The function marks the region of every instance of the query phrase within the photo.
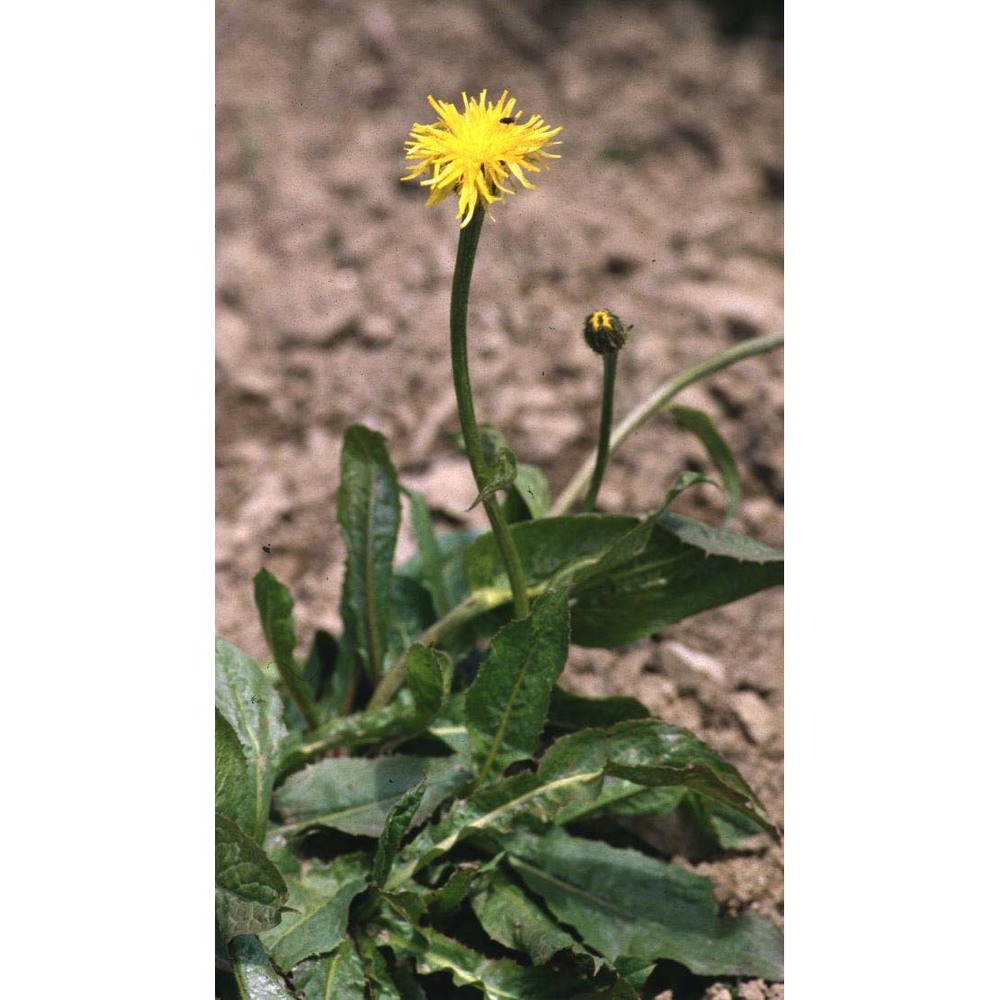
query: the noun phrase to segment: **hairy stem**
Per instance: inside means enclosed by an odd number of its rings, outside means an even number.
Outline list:
[[[484,453],[475,416],[468,364],[467,337],[467,318],[469,293],[477,246],[485,212],[482,206],[477,206],[470,222],[460,232],[452,290],[450,321],[452,369],[462,433],[473,475],[503,559],[511,586],[515,618],[525,618],[529,612],[526,581],[520,558],[495,495],[485,489],[490,483],[489,470]]]
[[[609,441],[613,411],[614,393],[617,365],[617,351],[602,355],[603,365],[603,383],[599,435],[594,467],[588,491],[583,503],[583,512],[590,512],[594,509],[606,466],[609,452]]]

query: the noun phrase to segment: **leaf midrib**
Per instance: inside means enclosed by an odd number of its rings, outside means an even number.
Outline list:
[[[529,647],[526,651],[521,666],[501,717],[500,724],[489,747],[486,757],[479,771],[476,781],[477,788],[488,775],[494,759],[499,752],[504,736],[509,725],[514,703],[526,677],[528,665],[542,637],[534,630],[534,637],[530,639]]]

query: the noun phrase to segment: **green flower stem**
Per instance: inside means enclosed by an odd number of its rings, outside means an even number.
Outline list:
[[[612,432],[608,444],[608,455],[614,454],[628,436],[673,399],[684,388],[741,360],[773,350],[783,345],[784,333],[776,333],[742,342],[712,358],[693,367],[661,385],[625,417]],[[560,516],[566,514],[591,480],[598,461],[598,451],[594,451],[584,463],[573,478],[553,504],[547,516]]]
[[[495,495],[486,489],[490,484],[490,475],[476,423],[468,364],[467,339],[466,333],[469,293],[477,246],[485,212],[482,206],[478,204],[469,223],[460,232],[452,290],[450,321],[452,368],[460,421],[466,450],[475,481],[505,564],[513,596],[515,618],[527,617],[529,610],[526,581],[521,561]]]
[[[618,353],[613,351],[603,355],[603,385],[599,435],[594,467],[589,489],[583,503],[583,512],[593,511],[606,467],[609,451],[609,441],[613,411],[614,393]]]

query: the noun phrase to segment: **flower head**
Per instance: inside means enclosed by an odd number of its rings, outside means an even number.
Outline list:
[[[487,91],[483,89],[478,100],[462,95],[464,110],[460,112],[455,105],[428,96],[429,103],[440,117],[433,125],[414,124],[406,147],[406,159],[416,161],[403,180],[413,180],[429,170],[431,175],[420,182],[431,189],[427,205],[437,204],[454,191],[458,193],[460,225],[467,226],[479,202],[485,205],[501,200],[503,194],[515,194],[514,190],[504,185],[512,174],[525,188],[533,188],[524,171],[537,172],[545,165],[544,160],[559,157],[545,150],[562,128],[547,128],[539,115],[533,115],[524,123],[519,122],[522,112],[513,113],[515,102],[505,90],[497,103],[486,102]]]
[[[627,333],[631,326],[626,329],[617,315],[607,310],[598,310],[587,316],[584,326],[584,338],[593,351],[601,355],[617,353],[625,345]]]

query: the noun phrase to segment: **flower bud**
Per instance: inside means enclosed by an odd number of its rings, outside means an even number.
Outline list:
[[[626,339],[626,329],[616,315],[606,310],[599,310],[592,313],[586,318],[584,326],[584,337],[588,345],[592,350],[601,355],[617,353],[624,346]]]

